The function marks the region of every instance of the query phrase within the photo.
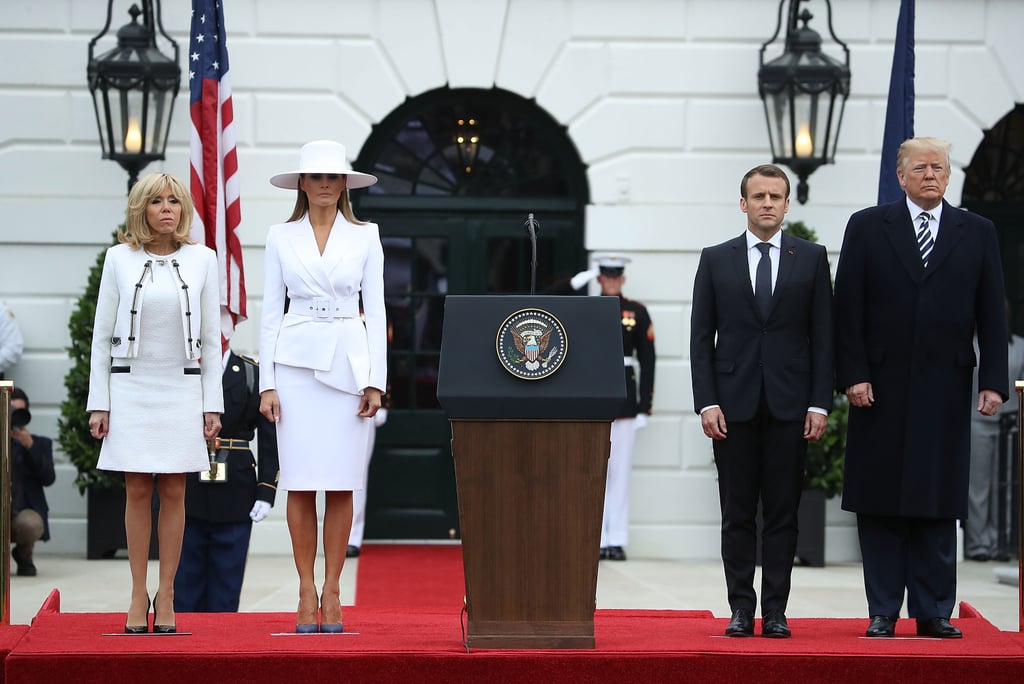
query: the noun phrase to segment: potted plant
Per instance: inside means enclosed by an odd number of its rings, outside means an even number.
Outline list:
[[[90,417],[86,410],[88,395],[92,338],[96,304],[106,251],[104,247],[90,270],[85,290],[79,298],[69,320],[70,345],[67,349],[72,364],[64,380],[67,395],[60,408],[58,442],[77,470],[75,483],[81,493],[87,496],[87,559],[111,558],[118,550],[127,547],[124,519],[125,494],[123,475],[97,469],[101,442],[92,437],[88,422]]]

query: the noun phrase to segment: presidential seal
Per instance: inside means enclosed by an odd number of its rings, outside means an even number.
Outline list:
[[[518,378],[531,380],[542,379],[552,375],[560,366],[565,358],[567,350],[567,338],[563,324],[550,313],[539,309],[523,309],[512,314],[503,322],[498,331],[496,339],[496,349],[499,360],[505,369]]]

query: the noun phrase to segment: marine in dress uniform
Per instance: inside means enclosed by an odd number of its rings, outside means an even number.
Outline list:
[[[274,504],[278,474],[278,459],[275,425],[259,413],[258,364],[253,359],[235,354],[229,350],[226,355],[223,376],[224,407],[221,435],[213,445],[210,471],[188,474],[185,499],[186,519],[180,565],[175,580],[175,612],[237,612],[253,522],[262,520]],[[250,446],[254,436],[258,441],[258,463],[254,457]]]
[[[629,524],[629,487],[636,430],[645,427],[652,408],[655,361],[654,329],[649,313],[642,303],[622,296],[621,289],[625,281],[624,268],[632,259],[618,254],[599,253],[592,256],[597,267],[577,274],[566,283],[574,290],[583,289],[595,276],[601,286],[601,295],[619,297],[623,340],[626,398],[611,429],[611,451],[608,466],[599,558],[611,560],[627,560],[623,547],[628,544]],[[560,292],[570,292],[564,286]],[[548,292],[558,292],[555,287]]]

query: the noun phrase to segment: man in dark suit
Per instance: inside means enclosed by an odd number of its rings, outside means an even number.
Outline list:
[[[14,546],[11,552],[17,567],[16,572],[17,576],[37,576],[37,571],[33,557],[35,542],[49,540],[48,505],[43,488],[55,482],[55,470],[52,452],[52,439],[30,433],[27,426],[31,420],[30,403],[27,394],[19,388],[13,388],[10,400],[11,416],[10,439],[11,535]]]
[[[185,501],[186,519],[180,563],[175,579],[175,612],[237,612],[253,523],[264,519],[275,501],[278,472],[276,429],[259,411],[259,380],[257,363],[252,359],[238,355],[229,350],[225,352],[223,377],[224,411],[221,417],[222,428],[211,455],[211,469],[198,474],[192,473],[187,476]],[[258,463],[254,458],[249,444],[255,436],[258,440]]]
[[[1001,262],[995,227],[990,221],[953,207],[943,199],[950,175],[949,143],[933,138],[913,138],[900,145],[896,173],[907,197],[894,203],[864,209],[852,215],[846,228],[835,284],[837,386],[849,396],[850,407],[842,508],[856,513],[870,620],[867,637],[892,637],[906,591],[909,616],[917,619],[917,635],[957,639],[963,634],[949,622],[956,594],[956,519],[966,517],[969,470],[972,377],[976,359],[972,340],[976,330],[979,348],[977,411],[993,416],[1007,397],[1007,330]]]
[[[797,512],[802,486],[807,441],[819,439],[825,431],[833,390],[833,364],[830,272],[825,247],[780,232],[789,205],[790,183],[784,171],[775,165],[762,165],[748,171],[740,185],[740,209],[748,216],[745,234],[702,251],[693,289],[690,356],[695,408],[700,414],[703,431],[712,441],[718,475],[722,521],[722,554],[732,617],[724,633],[739,637],[753,635],[757,595],[753,586],[756,557],[756,517],[759,500],[763,510],[761,612],[764,637],[790,637],[786,615],[797,536]]]

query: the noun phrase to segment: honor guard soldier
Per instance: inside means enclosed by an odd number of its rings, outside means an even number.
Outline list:
[[[627,560],[623,547],[628,544],[629,524],[629,487],[636,430],[645,427],[652,408],[656,356],[655,352],[653,324],[645,305],[622,296],[622,287],[625,281],[624,268],[632,260],[619,254],[596,254],[592,256],[597,268],[578,273],[567,282],[573,290],[581,290],[595,276],[601,288],[601,295],[619,297],[620,303],[626,389],[626,398],[611,429],[611,451],[608,467],[599,558],[611,560]]]
[[[211,442],[209,471],[188,474],[185,500],[186,520],[180,565],[175,579],[175,612],[237,612],[253,523],[264,519],[274,503],[278,476],[278,459],[275,425],[259,413],[259,369],[256,361],[227,350],[224,356],[223,386],[224,400],[221,436]],[[250,448],[254,436],[258,441],[258,463]]]

